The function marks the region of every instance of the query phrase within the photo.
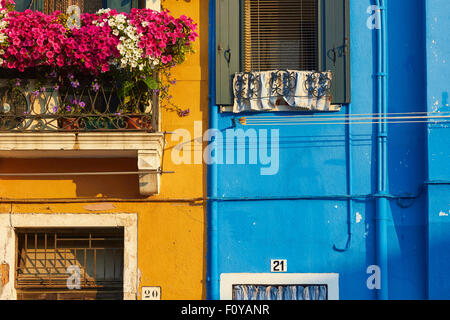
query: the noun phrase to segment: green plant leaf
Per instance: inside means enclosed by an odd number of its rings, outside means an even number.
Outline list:
[[[152,78],[147,78],[142,80],[144,81],[144,82],[148,87],[149,88],[153,90],[157,89],[158,87],[158,82]]]
[[[123,97],[127,96],[131,90],[135,87],[135,82],[131,81],[125,81],[122,88],[119,91],[119,95]]]

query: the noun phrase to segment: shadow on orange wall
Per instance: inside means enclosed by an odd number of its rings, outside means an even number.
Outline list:
[[[123,198],[140,198],[139,189],[138,175],[96,175],[92,176],[46,176],[38,177],[34,176],[26,177],[21,176],[15,177],[0,177],[0,197],[9,198],[73,198],[77,197],[82,198],[102,197]],[[138,171],[136,159],[129,158],[103,159],[53,159],[18,159],[0,159],[0,172],[5,173],[55,173],[100,172],[119,172],[130,171],[134,172]]]

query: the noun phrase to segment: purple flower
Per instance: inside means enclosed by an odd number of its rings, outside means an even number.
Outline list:
[[[61,88],[60,87],[59,85],[55,85],[53,89],[56,91],[57,91]]]
[[[49,76],[55,78],[57,77],[57,75],[55,71],[54,71],[50,73]]]
[[[35,90],[37,91],[33,91],[32,94],[34,97],[40,96],[38,95],[40,94],[39,90]]]
[[[92,87],[95,92],[99,91],[100,87],[98,83],[96,82],[92,84]]]
[[[71,106],[66,106],[66,110],[69,112],[73,111],[72,110]]]
[[[83,108],[87,105],[82,101],[80,101],[79,104],[80,107]]]
[[[79,87],[80,83],[77,81],[72,81],[71,83],[72,87],[77,88]]]
[[[59,106],[54,106],[52,109],[53,113],[57,113],[59,109]]]
[[[190,109],[185,109],[187,110],[179,110],[178,113],[180,117],[185,117],[189,115],[190,113]]]
[[[41,87],[40,90],[41,92],[45,93],[46,92],[46,88],[45,87]]]

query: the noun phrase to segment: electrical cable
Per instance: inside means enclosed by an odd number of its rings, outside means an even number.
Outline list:
[[[312,117],[306,118],[302,118],[290,119],[292,118],[284,119],[283,118],[277,119],[263,119],[265,118],[257,119],[252,118],[246,120],[248,121],[255,122],[276,122],[280,121],[281,122],[286,120],[293,122],[309,122],[328,121],[326,120],[335,121],[341,121],[347,119],[354,121],[361,120],[389,120],[400,119],[405,120],[418,119],[449,119],[450,115],[437,115],[435,116],[400,116],[388,117],[384,116],[370,117],[349,117],[351,116],[343,117],[334,117],[322,118],[324,117],[318,118]]]
[[[405,115],[412,114],[410,115],[427,114],[450,114],[450,111],[436,111],[434,112],[398,112],[392,113],[394,112],[380,113],[362,113],[358,114],[352,113],[338,113],[330,114],[329,112],[325,112],[317,114],[313,114],[309,115],[310,114],[296,115],[275,115],[259,116],[255,116],[250,119],[255,119],[262,118],[260,119],[273,118],[288,118],[311,117],[348,117],[359,116],[382,115]]]
[[[247,126],[291,126],[314,125],[345,125],[349,122],[345,121],[343,122],[321,122],[317,123],[313,122],[300,122],[302,123],[294,122],[262,123],[246,123],[242,125]],[[385,124],[383,123],[390,124],[409,124],[420,123],[439,124],[443,124],[450,123],[450,119],[448,120],[439,120],[433,121],[428,120],[420,121],[422,120],[412,121],[359,121],[361,122],[355,121],[351,124]]]

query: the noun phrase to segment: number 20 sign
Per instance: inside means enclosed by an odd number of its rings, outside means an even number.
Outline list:
[[[287,260],[273,259],[271,261],[271,272],[287,272]]]

